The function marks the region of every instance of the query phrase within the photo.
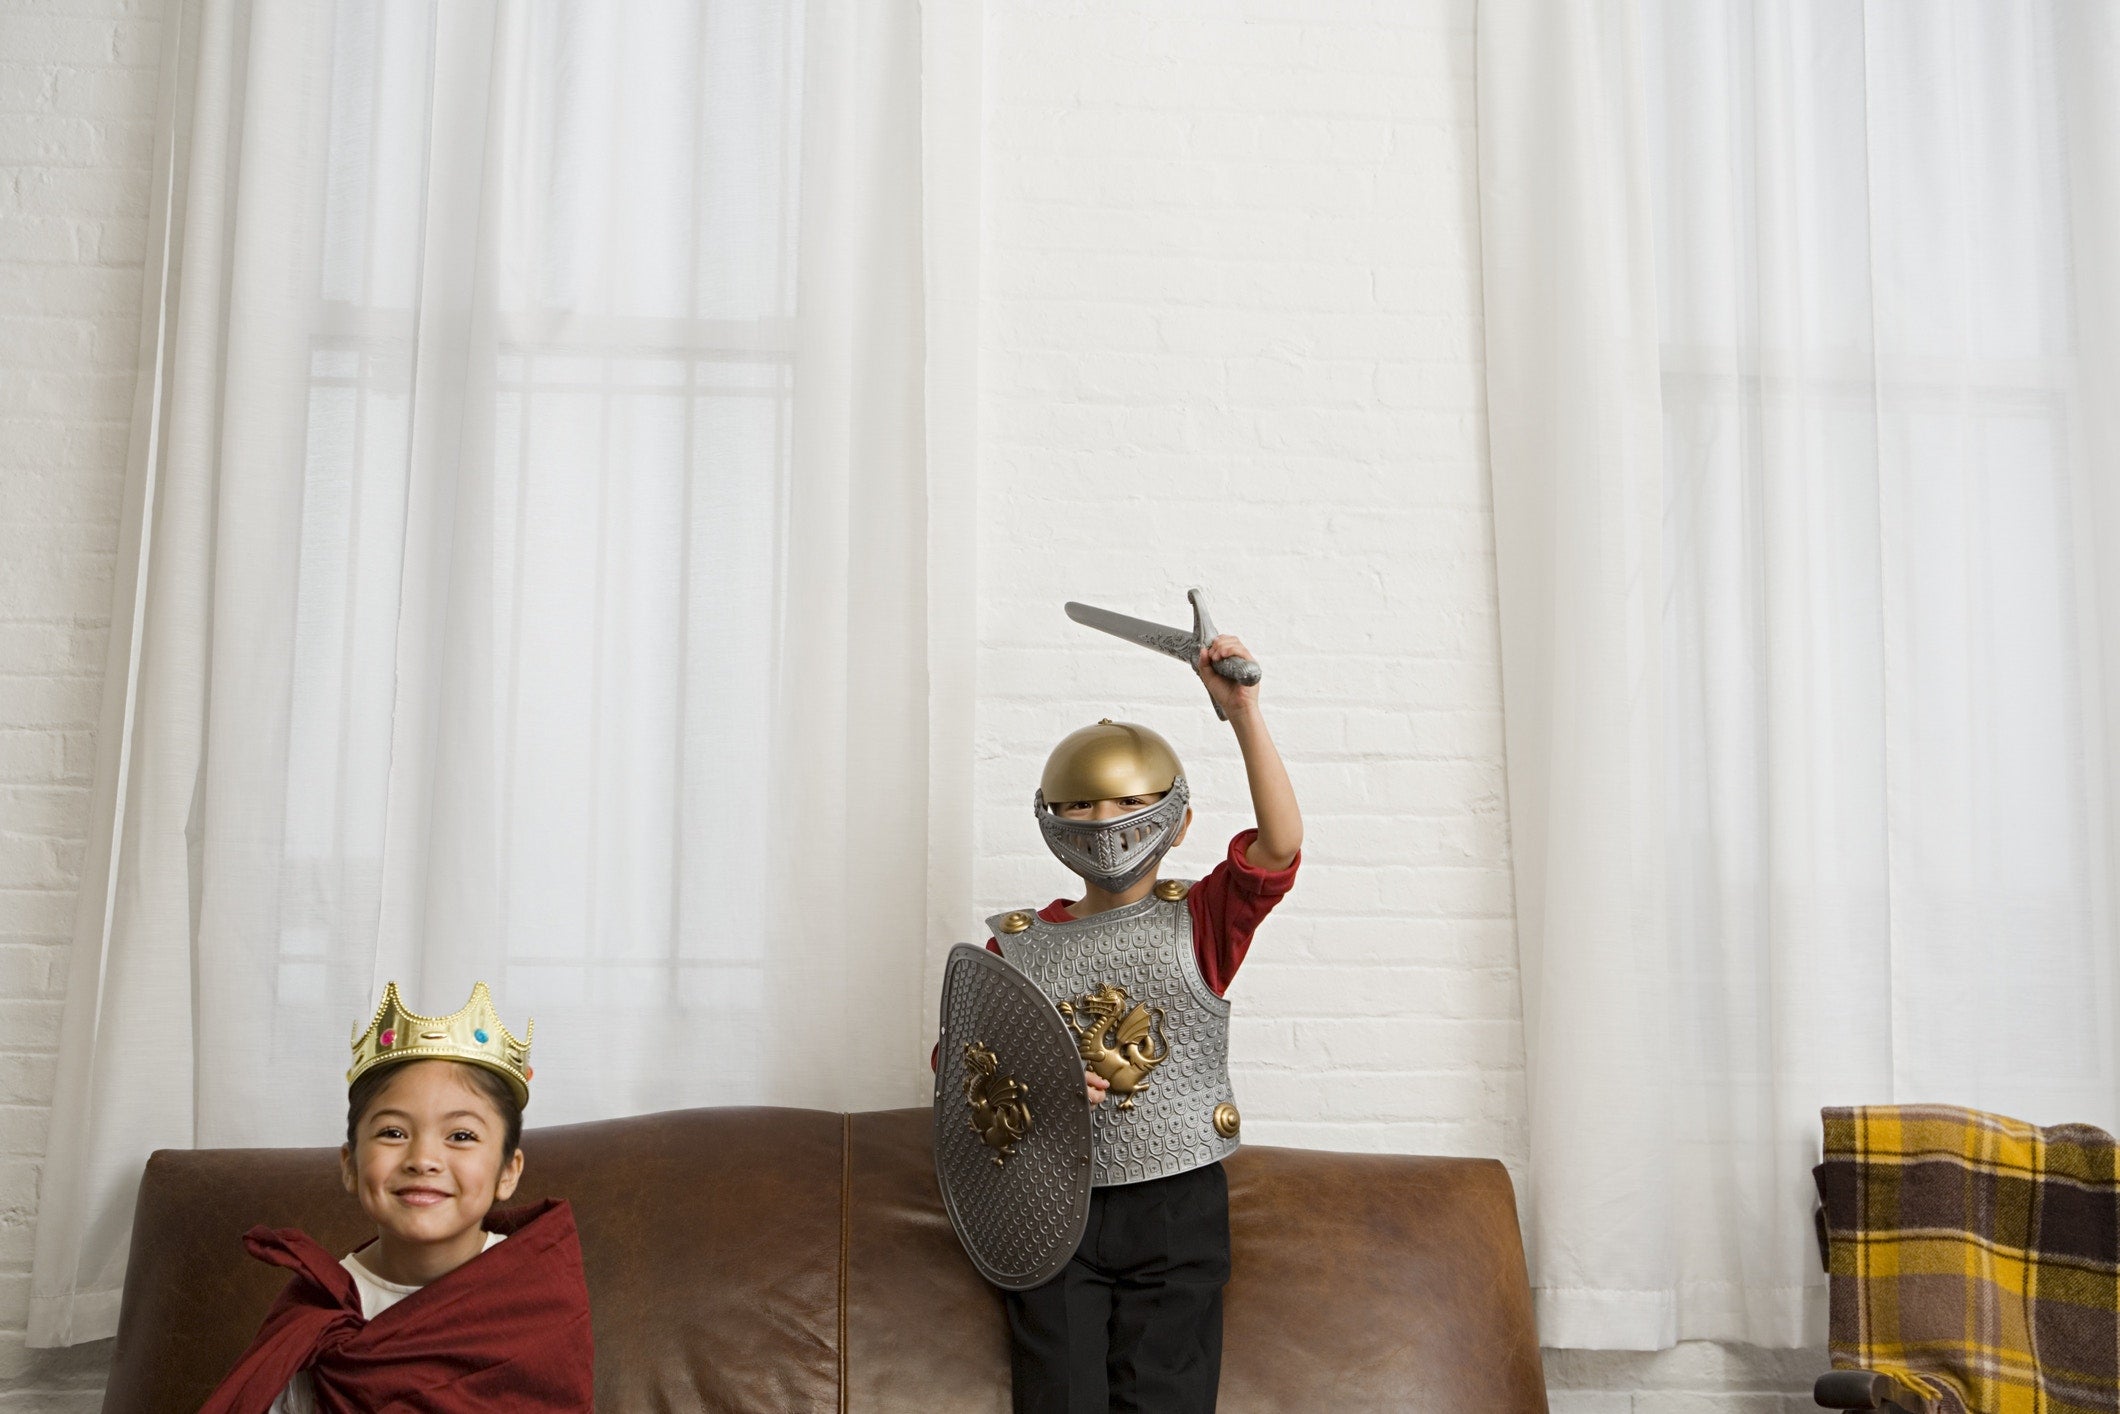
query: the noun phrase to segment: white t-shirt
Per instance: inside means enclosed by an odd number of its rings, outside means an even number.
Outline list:
[[[359,1260],[357,1254],[348,1254],[340,1262],[353,1279],[359,1294],[364,1320],[372,1320],[382,1312],[421,1288],[387,1281],[374,1273]],[[268,1414],[315,1414],[315,1400],[309,1373],[305,1370],[297,1373],[268,1410]],[[481,1251],[489,1250],[504,1239],[503,1233],[488,1233]]]

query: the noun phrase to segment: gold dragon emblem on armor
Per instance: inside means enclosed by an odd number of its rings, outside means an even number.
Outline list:
[[[1102,984],[1074,1000],[1057,1002],[1058,1009],[1076,1031],[1079,1053],[1087,1068],[1107,1081],[1112,1092],[1119,1094],[1118,1110],[1132,1110],[1139,1093],[1148,1087],[1152,1070],[1168,1056],[1169,1048],[1164,1029],[1164,1009],[1144,1003],[1131,1004],[1126,990],[1110,984]]]
[[[992,1162],[999,1167],[1014,1155],[1014,1144],[1028,1133],[1032,1124],[1028,1087],[1011,1076],[1000,1074],[1000,1062],[995,1052],[980,1041],[965,1043],[963,1050],[968,1072],[962,1088],[970,1107],[970,1127],[994,1153]]]

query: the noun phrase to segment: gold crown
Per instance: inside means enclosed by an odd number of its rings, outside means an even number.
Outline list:
[[[390,1064],[421,1059],[448,1059],[479,1065],[500,1075],[508,1082],[520,1106],[528,1104],[528,1083],[534,1073],[528,1062],[534,1019],[526,1028],[525,1038],[519,1041],[502,1025],[485,982],[475,983],[468,1002],[448,1017],[425,1017],[404,1007],[395,981],[388,983],[379,1006],[365,1033],[357,1034],[351,1044],[354,1060],[346,1078],[349,1086],[367,1071]]]

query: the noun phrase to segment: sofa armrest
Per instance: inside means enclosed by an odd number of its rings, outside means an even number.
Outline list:
[[[1927,1401],[1888,1375],[1863,1369],[1844,1369],[1831,1371],[1819,1377],[1814,1386],[1814,1401],[1821,1406],[1832,1409],[1871,1411],[1885,1411],[1889,1414],[1926,1414]]]

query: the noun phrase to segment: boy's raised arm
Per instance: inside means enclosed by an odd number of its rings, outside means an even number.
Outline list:
[[[1234,635],[1218,635],[1203,651],[1195,670],[1234,730],[1245,764],[1258,832],[1246,852],[1247,861],[1256,869],[1271,872],[1285,869],[1296,859],[1303,842],[1303,824],[1289,775],[1260,713],[1257,686],[1241,686],[1212,672],[1210,664],[1230,656],[1254,657]]]

